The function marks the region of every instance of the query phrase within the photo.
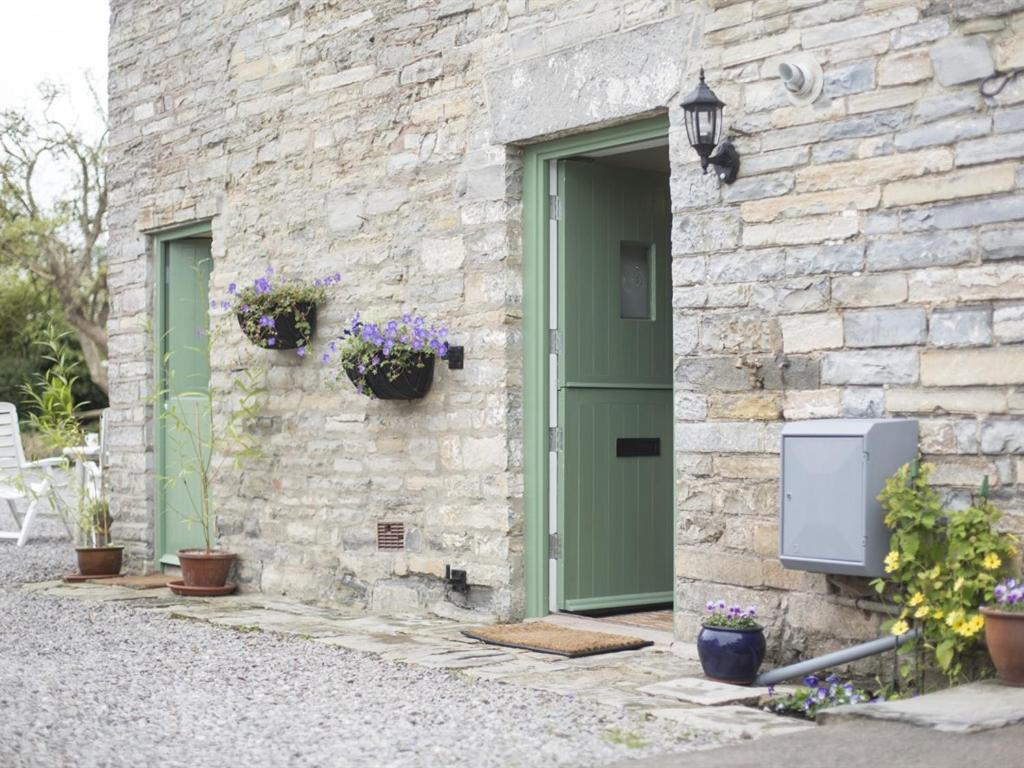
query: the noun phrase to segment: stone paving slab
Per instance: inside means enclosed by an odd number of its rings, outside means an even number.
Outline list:
[[[777,735],[815,728],[813,723],[792,718],[781,717],[749,707],[736,705],[722,705],[711,707],[678,707],[655,709],[648,712],[651,716],[673,720],[696,731],[710,730],[727,739],[748,739],[763,735]]]
[[[52,582],[28,587],[33,592],[56,597],[103,601],[134,600],[139,607],[174,617],[211,623],[227,628],[260,630],[299,637],[315,642],[372,654],[389,661],[449,670],[460,676],[494,681],[574,697],[658,717],[687,718],[696,731],[712,726],[723,734],[743,733],[750,737],[779,730],[781,718],[752,710],[754,717],[744,718],[724,705],[755,701],[768,691],[714,683],[695,677],[681,677],[700,673],[693,644],[665,643],[640,650],[572,659],[520,650],[491,647],[460,634],[467,626],[486,623],[474,616],[471,623],[449,616],[421,615],[373,615],[355,610],[337,609],[251,593],[215,598],[189,598],[177,596],[166,589],[138,590],[115,586]],[[704,711],[707,707],[679,708],[680,700],[699,705],[713,705],[723,713],[705,715],[715,726],[700,725],[698,714],[679,714]],[[783,723],[792,729],[792,720]]]
[[[696,677],[683,677],[648,685],[640,689],[644,693],[672,698],[691,704],[709,706],[744,703],[755,704],[763,697],[769,695],[769,689],[765,687],[752,687],[726,684]]]
[[[868,704],[844,706],[822,711],[817,718],[824,724],[856,718],[864,718],[893,721],[949,732],[966,733],[989,730],[1024,723],[1024,688],[1004,686],[993,679],[952,688],[908,699]]]

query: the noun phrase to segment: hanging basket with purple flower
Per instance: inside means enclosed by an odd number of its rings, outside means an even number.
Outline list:
[[[336,273],[307,283],[294,280],[277,280],[273,268],[267,268],[265,275],[255,279],[251,285],[241,288],[234,283],[230,283],[228,291],[232,298],[230,309],[235,312],[241,329],[253,344],[266,349],[281,350],[295,350],[303,357],[315,331],[317,305],[326,299],[326,288],[341,283],[341,275]]]
[[[339,375],[343,372],[361,394],[379,399],[409,400],[422,398],[428,393],[432,384],[436,358],[445,359],[448,354],[447,329],[428,324],[425,318],[406,314],[399,319],[378,323],[363,322],[357,312],[340,340],[332,342],[322,358],[325,364],[337,363],[340,368]]]

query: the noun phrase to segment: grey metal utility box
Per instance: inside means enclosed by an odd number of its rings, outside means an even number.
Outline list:
[[[918,422],[906,419],[831,419],[788,423],[782,430],[780,497],[780,559],[786,568],[828,573],[874,577],[883,575],[883,560],[889,549],[889,532],[883,521],[884,514],[877,497],[885,482],[898,468],[916,458],[918,447]]]

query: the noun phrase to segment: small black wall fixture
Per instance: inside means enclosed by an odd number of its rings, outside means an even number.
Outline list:
[[[704,71],[701,67],[699,86],[682,101],[688,140],[700,156],[702,169],[706,174],[709,164],[714,165],[719,179],[726,184],[731,184],[736,180],[740,164],[740,155],[731,142],[727,141],[721,142],[722,126],[722,115],[724,104],[705,83]]]
[[[447,356],[448,366],[450,370],[462,370],[464,366],[464,346],[449,346],[448,349]]]

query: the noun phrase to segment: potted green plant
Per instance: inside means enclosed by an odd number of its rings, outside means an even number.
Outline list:
[[[227,289],[231,299],[220,302],[220,309],[233,311],[243,332],[252,343],[261,348],[279,350],[296,350],[303,357],[316,329],[317,306],[326,299],[326,288],[341,283],[341,275],[337,273],[306,283],[294,280],[276,281],[274,270],[268,267],[265,275],[255,279],[252,285],[239,289],[236,283],[231,283]],[[212,301],[211,308],[217,308],[217,301]]]
[[[724,600],[708,601],[697,643],[698,654],[705,676],[713,680],[742,685],[749,685],[754,682],[766,651],[766,643],[763,628],[757,620],[757,611],[753,605],[745,609],[738,605],[727,606]]]
[[[108,501],[100,499],[93,499],[85,502],[82,506],[79,518],[79,527],[84,545],[76,547],[77,561],[80,575],[89,577],[116,576],[120,574],[123,561],[123,545],[111,545],[110,534],[111,521]]]
[[[429,392],[433,379],[435,360],[446,358],[448,353],[447,329],[427,324],[425,317],[408,315],[381,323],[366,323],[356,313],[341,339],[330,343],[330,352],[323,354],[324,364],[336,363],[340,366],[339,377],[342,373],[353,383],[358,393],[374,398],[392,400],[410,400],[422,398]]]
[[[71,354],[66,339],[70,334],[58,332],[52,325],[47,328],[46,337],[37,343],[45,349],[44,357],[51,365],[44,373],[37,375],[34,382],[25,384],[22,388],[29,411],[28,423],[48,448],[56,452],[77,451],[89,442],[82,425],[82,408],[86,404],[75,400],[73,391],[78,379],[76,372],[78,365]],[[90,498],[84,482],[72,488],[50,489],[48,499],[71,529],[72,521],[77,522],[79,546],[75,548],[80,574],[67,576],[68,580],[75,581],[98,577],[119,575],[123,561],[123,546],[112,545],[110,539],[110,515],[108,503],[102,499],[102,488],[97,489],[101,498]],[[78,461],[85,461],[79,454]]]
[[[1006,578],[993,589],[994,602],[980,608],[980,612],[984,617],[985,637],[989,655],[996,669],[1000,681],[1007,685],[1024,686],[1024,587],[1015,578]]]
[[[214,419],[215,391],[211,385],[201,391],[177,393],[173,399],[162,395],[159,412],[181,463],[177,474],[162,478],[166,488],[181,483],[187,488],[188,509],[176,511],[188,525],[198,525],[203,535],[203,548],[177,550],[183,579],[167,585],[175,592],[186,595],[207,596],[230,594],[237,586],[227,580],[236,558],[235,553],[217,548],[216,516],[213,507],[212,488],[228,469],[239,469],[243,462],[262,455],[260,441],[247,427],[259,414],[263,370],[249,362],[238,362],[230,367],[234,372],[232,407]]]

